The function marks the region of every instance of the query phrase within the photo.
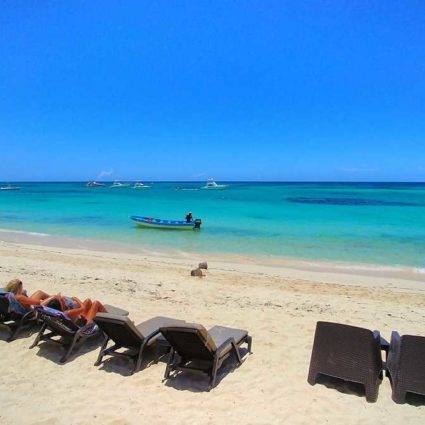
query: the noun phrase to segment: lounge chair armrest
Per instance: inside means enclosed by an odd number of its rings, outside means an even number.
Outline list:
[[[236,345],[236,343],[233,337],[230,337],[224,341],[221,345],[217,347],[217,352],[220,352],[227,348],[227,347],[233,343]]]
[[[389,343],[386,339],[381,336],[379,331],[375,330],[374,329],[373,334],[374,338],[379,340],[380,346],[382,351],[384,351],[387,353],[388,353],[389,347]]]
[[[78,331],[76,331],[80,333],[84,332],[89,329],[95,326],[97,326],[97,324],[93,322],[89,323],[88,323],[80,327]]]
[[[381,350],[386,352],[387,353],[388,353],[390,344],[389,343],[386,339],[381,336],[380,339]]]

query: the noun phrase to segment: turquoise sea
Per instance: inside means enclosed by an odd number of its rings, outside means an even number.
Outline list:
[[[131,188],[90,188],[79,182],[67,183],[13,183],[22,187],[21,191],[0,191],[0,228],[5,229],[133,244],[157,251],[162,249],[195,252],[319,260],[410,266],[425,269],[425,184],[415,183],[280,183],[228,182],[229,188],[223,191],[210,191],[198,190],[205,182],[155,182],[149,190],[135,190]],[[195,218],[201,218],[203,223],[201,231],[178,231],[137,228],[129,218],[130,214],[169,219],[183,219],[189,209]]]

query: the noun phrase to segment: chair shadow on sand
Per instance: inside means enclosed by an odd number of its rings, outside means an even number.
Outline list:
[[[346,381],[342,379],[326,375],[319,374],[316,379],[316,384],[323,385],[329,389],[333,389],[343,394],[353,395],[359,397],[365,397],[365,388],[362,384],[349,381]]]
[[[166,386],[182,391],[189,391],[198,393],[201,392],[207,392],[209,389],[209,379],[207,375],[199,372],[191,371],[177,372],[175,371],[165,383]],[[217,373],[217,381],[216,386],[218,386],[223,379],[229,374],[237,371],[240,366],[235,356],[229,356],[223,363]],[[246,359],[249,353],[248,348],[239,348],[242,359]],[[165,361],[168,359],[165,356]]]
[[[28,338],[34,335],[39,331],[40,327],[41,326],[34,325],[36,326],[25,326],[17,333],[12,341],[9,340],[12,334],[12,330],[7,326],[5,325],[1,325],[0,328],[0,341],[8,342],[12,342],[23,338]]]
[[[65,351],[64,347],[58,344],[51,341],[43,341],[39,343],[40,344],[30,349],[34,351],[38,349],[36,355],[47,359],[61,366],[71,362],[77,358],[86,354],[93,351],[97,350],[100,346],[101,342],[101,338],[97,337],[87,340],[77,346],[65,363],[61,363],[60,360],[63,356]]]
[[[104,358],[100,366],[97,368],[108,373],[116,373],[125,376],[137,375],[139,373],[143,373],[144,370],[159,362],[162,363],[166,360],[168,354],[161,352],[158,360],[156,351],[154,347],[146,347],[144,351],[143,358],[140,369],[137,373],[133,373],[134,361],[129,358],[117,357],[112,357]]]

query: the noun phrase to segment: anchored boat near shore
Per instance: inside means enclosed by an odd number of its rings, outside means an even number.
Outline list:
[[[155,218],[139,216],[130,216],[131,220],[135,221],[138,226],[164,229],[183,230],[190,230],[199,229],[202,223],[201,219],[196,219],[191,221],[179,220],[166,220]]]

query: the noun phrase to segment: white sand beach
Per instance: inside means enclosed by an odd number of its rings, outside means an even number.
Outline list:
[[[185,373],[163,384],[164,359],[157,364],[148,364],[138,373],[130,376],[130,363],[124,359],[112,358],[99,367],[93,366],[100,347],[91,341],[64,365],[58,364],[62,348],[46,343],[28,350],[35,337],[25,335],[10,343],[5,341],[8,335],[4,327],[0,327],[0,356],[3,367],[0,376],[0,424],[16,424],[185,424],[329,424],[388,423],[423,424],[425,419],[425,402],[397,405],[391,399],[391,386],[387,377],[381,384],[377,403],[368,403],[357,387],[347,384],[309,386],[307,376],[316,321],[320,320],[340,322],[378,330],[389,340],[392,329],[404,334],[425,335],[425,286],[423,282],[388,276],[367,276],[354,273],[306,270],[244,262],[211,260],[205,256],[194,258],[149,257],[142,254],[52,247],[2,241],[0,245],[0,281],[2,286],[15,277],[22,279],[30,292],[40,289],[50,292],[91,298],[126,309],[136,324],[151,317],[161,315],[200,323],[207,327],[221,325],[246,329],[253,337],[253,354],[237,369],[231,360],[221,370],[217,387],[207,393],[207,378],[201,374]],[[205,278],[191,277],[189,272],[200,261],[207,260],[209,266]]]

